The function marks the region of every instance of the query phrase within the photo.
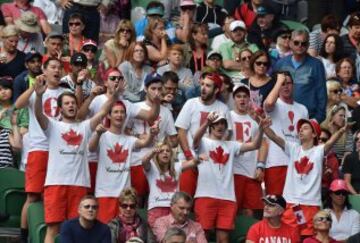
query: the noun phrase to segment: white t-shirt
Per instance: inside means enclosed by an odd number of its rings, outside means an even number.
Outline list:
[[[115,134],[108,131],[101,135],[98,148],[99,158],[96,178],[95,195],[97,197],[118,197],[123,189],[130,186],[130,161],[135,143],[137,139],[134,137],[121,134]]]
[[[296,129],[296,125],[299,120],[303,118],[308,118],[308,112],[307,108],[303,105],[296,102],[292,104],[288,104],[283,101],[279,98],[275,104],[274,110],[271,112],[269,114],[272,120],[272,125],[271,127],[276,134],[280,137],[289,141],[300,143],[297,133]],[[287,166],[289,158],[286,155],[281,148],[272,141],[268,139],[269,145],[268,154],[266,164],[266,168],[269,168],[279,166]]]
[[[180,112],[175,123],[175,127],[181,128],[187,130],[187,136],[189,148],[193,151],[192,146],[193,142],[193,138],[200,125],[207,121],[207,117],[209,113],[214,111],[216,112],[225,114],[227,119],[228,124],[231,124],[231,118],[229,110],[227,106],[223,102],[216,100],[213,104],[209,105],[205,105],[201,102],[199,97],[198,97],[187,100]]]
[[[30,96],[28,108],[29,108],[29,129],[30,145],[29,152],[41,150],[42,151],[48,151],[49,149],[47,138],[44,133],[39,124],[35,116],[35,108],[34,106],[36,98],[36,94],[34,91],[33,94]],[[60,110],[57,106],[57,99],[66,89],[60,87],[56,89],[46,89],[42,97],[43,112],[47,117],[57,119],[60,117]]]
[[[126,118],[123,127],[124,130],[126,126],[129,119],[135,118],[139,113],[140,112],[140,108],[133,103],[127,100],[124,100],[120,95],[118,99],[118,100],[122,101],[124,104],[126,108]],[[106,102],[109,98],[105,95],[107,94],[103,94],[95,97],[89,106],[89,112],[88,116],[91,117],[93,116],[100,111],[102,107]],[[96,153],[90,152],[88,157],[88,161],[90,161],[94,162],[98,161],[98,154]]]
[[[345,208],[341,215],[339,221],[333,211],[332,209],[331,211],[332,223],[331,228],[329,234],[333,239],[340,241],[344,241],[350,237],[351,236],[360,232],[360,214],[356,211],[353,209],[349,209]]]
[[[22,146],[23,144],[21,151],[21,160],[20,164],[19,169],[20,170],[25,172],[26,168],[27,161],[29,150],[30,143],[29,132],[28,132],[24,134],[22,138]]]
[[[158,207],[170,207],[171,199],[175,192],[179,190],[179,184],[178,182],[182,167],[181,168],[181,163],[175,163],[174,167],[175,173],[175,178],[171,177],[170,173],[168,171],[163,175],[161,175],[159,170],[156,165],[154,161],[150,160],[150,168],[147,172],[145,169],[145,174],[147,178],[150,189],[148,204],[148,210]]]
[[[160,120],[159,127],[160,131],[158,135],[154,138],[152,144],[147,147],[139,149],[135,149],[132,155],[131,161],[131,165],[134,166],[140,165],[142,162],[142,158],[153,148],[156,143],[163,141],[165,137],[170,136],[178,134],[177,133],[174,122],[173,117],[169,109],[163,106],[160,106],[160,112],[157,120]],[[149,134],[150,130],[149,122],[139,119],[133,119],[129,120],[128,127],[132,129],[132,135],[137,136],[144,134]],[[140,109],[146,110],[150,110],[152,108],[147,105],[145,101],[134,104]]]
[[[208,197],[218,199],[236,201],[235,197],[233,169],[234,157],[235,155],[240,153],[241,143],[234,141],[229,141],[215,140],[205,137],[203,137],[200,143],[199,154],[206,154],[210,160],[206,161],[202,161],[198,166],[198,175],[197,186],[195,194],[195,198]]]
[[[307,150],[302,149],[301,145],[287,141],[285,143],[285,153],[290,157],[289,161],[283,195],[288,203],[316,206],[321,206],[321,183],[323,168],[324,149],[324,145],[315,146]]]
[[[232,131],[233,131],[231,140],[235,141],[239,141],[244,143],[249,142],[254,139],[258,132],[259,128],[258,124],[248,115],[238,115],[235,111],[231,111],[232,127]],[[234,161],[234,174],[246,176],[250,178],[255,178],[256,169],[257,165],[257,150],[247,152],[243,153],[238,156],[235,156]]]
[[[68,185],[90,187],[89,167],[87,161],[87,146],[92,133],[90,125],[90,120],[86,120],[82,122],[72,123],[67,123],[60,121],[49,119],[47,130],[45,132],[48,138],[49,144],[49,155],[45,186],[54,185]]]

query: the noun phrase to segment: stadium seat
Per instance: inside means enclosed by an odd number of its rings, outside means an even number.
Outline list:
[[[254,223],[258,222],[258,220],[254,218],[246,216],[240,215],[236,217],[235,224],[235,228],[230,234],[230,242],[235,243],[237,243],[244,242],[246,238],[247,233],[249,229]]]
[[[145,221],[143,222],[147,222],[147,209],[145,208],[138,208],[137,211],[138,215]]]
[[[353,209],[360,213],[360,196],[358,195],[349,195],[349,201],[352,206]]]
[[[29,231],[30,242],[33,243],[40,243],[44,242],[45,235],[46,231],[46,225],[44,221],[44,212],[43,203],[41,202],[30,203],[28,210],[28,216],[27,214],[28,219]]]
[[[309,31],[308,27],[307,27],[303,24],[299,22],[288,20],[282,20],[280,21],[290,29],[293,30],[305,30]]]
[[[55,243],[60,243],[60,235],[58,235],[60,234],[56,235],[55,239]]]

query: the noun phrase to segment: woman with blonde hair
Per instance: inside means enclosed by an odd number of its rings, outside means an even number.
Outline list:
[[[195,167],[199,164],[199,159],[193,159],[182,162],[175,163],[175,159],[174,152],[170,143],[165,140],[165,141],[159,144],[149,153],[143,158],[142,162],[150,189],[148,205],[148,223],[152,228],[156,219],[169,214],[170,212],[170,205],[171,199],[174,193],[179,190],[179,177],[182,171]],[[199,156],[201,160],[204,156]]]

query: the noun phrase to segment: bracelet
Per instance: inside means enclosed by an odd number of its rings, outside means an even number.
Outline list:
[[[260,168],[261,169],[265,169],[265,163],[263,162],[257,162],[257,169]]]

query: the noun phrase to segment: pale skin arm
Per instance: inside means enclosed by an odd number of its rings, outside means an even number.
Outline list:
[[[275,85],[268,96],[264,102],[264,105],[265,111],[270,112],[274,109],[275,104],[279,96],[280,89],[286,80],[286,76],[283,74],[278,74],[277,76],[277,80]]]
[[[102,124],[98,124],[95,130],[95,132],[91,138],[89,142],[88,148],[90,152],[96,152],[98,148],[99,142],[99,140],[101,136],[105,131],[106,133],[106,129]]]
[[[180,29],[176,29],[176,37],[184,43],[188,42],[190,35],[191,31],[190,33],[192,23],[191,23],[189,14],[186,11],[183,15],[183,27]]]
[[[265,128],[264,127],[264,131],[268,138],[278,145],[283,151],[285,148],[285,140],[275,134],[273,130],[269,127]]]
[[[167,55],[167,49],[168,49],[166,41],[166,33],[165,31],[162,33],[163,35],[161,39],[160,51],[153,47],[154,46],[146,45],[149,56],[149,59],[155,62],[158,62],[162,60],[166,59]]]
[[[19,127],[17,125],[17,113],[15,112],[14,111],[11,118],[12,132],[9,136],[9,142],[11,147],[13,151],[17,152],[21,151],[22,147],[22,137],[20,133]]]
[[[105,46],[104,45],[104,49],[103,49],[107,60],[110,66],[111,67],[116,68],[120,63],[118,59],[117,61],[117,58],[114,53]]]
[[[178,138],[180,146],[183,151],[186,151],[190,150],[190,149],[187,138],[187,132],[186,130],[182,128],[178,128]]]
[[[158,96],[154,98],[154,101],[152,105],[151,106],[150,110],[147,110],[141,109],[139,113],[136,117],[138,119],[144,120],[149,122],[151,123],[155,121],[158,118],[160,111],[161,98],[162,97]]]
[[[231,60],[224,60],[223,63],[223,67],[226,69],[232,70],[241,71],[241,64],[238,62]]]
[[[159,133],[159,121],[156,121],[153,126],[150,127],[150,133],[145,136],[145,137],[141,139],[137,139],[135,143],[135,148],[137,149],[149,146],[153,140],[155,136]]]
[[[101,86],[97,86],[92,89],[92,90],[89,97],[83,102],[80,108],[77,113],[77,119],[80,120],[84,120],[89,112],[89,107],[92,101],[95,97],[103,92],[104,88]]]
[[[34,91],[34,86],[30,87],[24,92],[24,93],[19,96],[15,103],[15,108],[18,109],[24,108],[28,106],[29,104],[29,100],[31,96]]]
[[[308,50],[308,54],[312,56],[313,57],[317,57],[318,56],[318,52],[314,49],[310,48]]]
[[[34,88],[36,93],[35,106],[35,116],[42,130],[46,130],[48,126],[49,121],[47,116],[45,116],[43,112],[42,101],[42,97],[47,88],[45,77],[44,75],[40,75],[36,77],[35,85],[34,83],[35,88]]]
[[[50,33],[52,30],[50,25],[48,21],[44,19],[43,19],[39,21],[40,25],[40,26],[42,30],[46,35]]]

